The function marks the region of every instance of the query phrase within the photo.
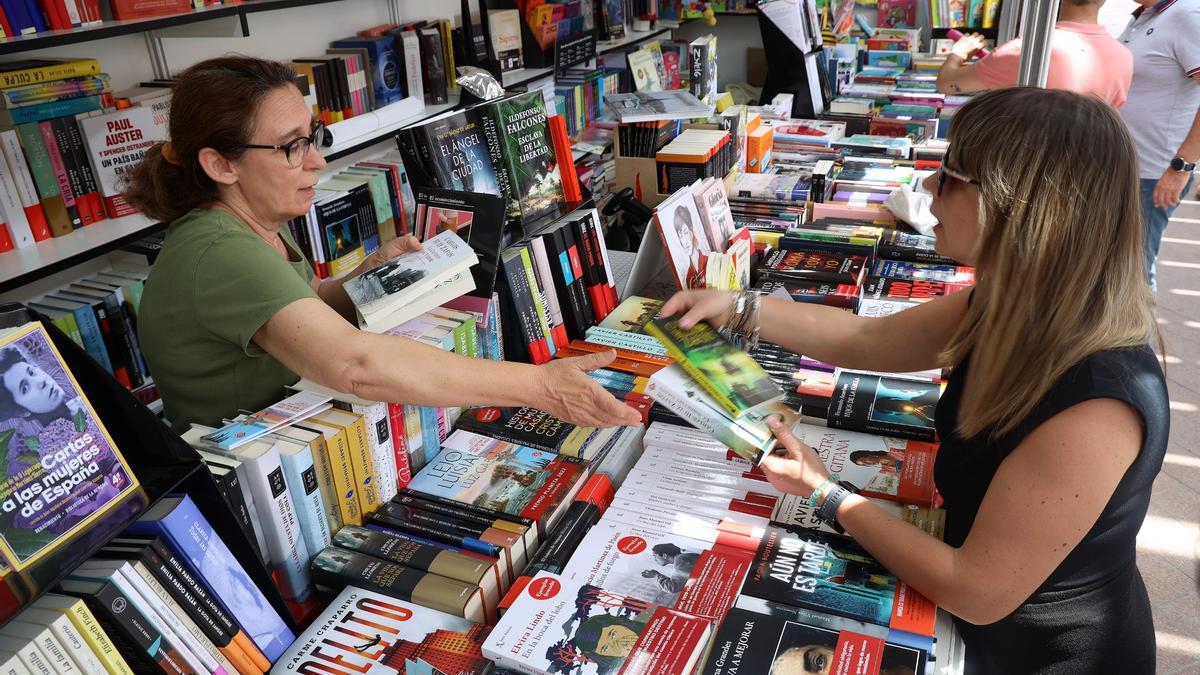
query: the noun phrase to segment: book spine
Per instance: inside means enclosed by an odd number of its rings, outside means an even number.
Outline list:
[[[67,117],[63,119],[71,144],[71,148],[82,182],[85,199],[90,209],[93,224],[107,218],[97,182],[91,166],[88,149],[85,144],[83,135],[76,118]]]
[[[423,81],[421,73],[421,53],[420,42],[415,32],[410,30],[403,32],[401,37],[402,55],[405,68],[406,85],[406,93],[408,97],[416,97],[425,101]]]
[[[37,123],[55,118],[66,117],[71,117],[77,114],[95,111],[102,108],[100,96],[93,95],[50,101],[32,105],[27,105],[7,110],[5,115],[12,124]]]
[[[254,543],[256,539],[251,510],[244,497],[240,477],[235,470],[230,470],[217,480],[218,486],[241,528],[249,541]]]
[[[0,150],[14,179],[16,191],[34,240],[41,241],[51,237],[50,227],[34,186],[30,168],[22,151],[16,131],[11,129],[0,132]]]
[[[513,187],[510,166],[504,151],[504,138],[497,108],[497,104],[493,103],[477,107],[480,126],[483,131],[488,151],[493,167],[500,194],[506,201],[506,213],[510,216],[520,216],[519,195],[516,195]]]
[[[250,480],[259,522],[263,528],[270,560],[276,580],[285,598],[300,602],[310,597],[312,586],[309,570],[310,556],[300,536],[295,506],[287,489],[278,451],[273,449],[258,457],[239,456]]]
[[[380,503],[378,481],[378,473],[374,465],[373,450],[367,437],[365,422],[361,417],[346,428],[347,446],[349,450],[352,467],[356,480],[360,508],[362,513],[370,513],[376,510]]]
[[[550,263],[543,236],[530,239],[530,250],[533,257],[535,276],[539,287],[542,291],[549,315],[551,326],[551,333],[555,347],[560,348],[564,347],[568,342],[562,307],[550,267]]]
[[[332,471],[341,521],[347,525],[363,525],[363,513],[359,505],[357,486],[358,484],[354,474],[345,430],[326,438],[326,447],[328,454],[328,462]]]
[[[409,457],[408,436],[406,425],[406,416],[403,404],[389,402],[387,405],[393,456],[396,468],[397,479],[396,486],[397,490],[405,488],[411,480],[413,474]]]
[[[17,127],[20,144],[25,149],[25,155],[37,194],[46,217],[52,236],[61,236],[72,232],[71,221],[56,178],[55,173],[38,125],[26,124]]]
[[[82,674],[106,672],[105,667],[78,629],[65,614],[59,614],[46,623],[54,635],[67,652],[71,660],[80,667]]]
[[[503,528],[521,535],[525,542],[528,550],[536,549],[545,533],[541,530],[536,520],[517,514],[512,514],[495,509],[457,501],[452,498],[405,489],[394,499],[392,503],[408,505],[432,513],[440,513],[453,518],[465,520],[483,527],[495,526],[501,521],[509,523],[511,527]]]
[[[129,388],[135,389],[141,386],[146,381],[139,360],[139,353],[135,346],[131,327],[117,291],[106,295],[103,302],[111,326],[114,344],[118,350],[119,358],[123,363],[129,379]]]
[[[368,406],[358,404],[352,405],[352,411],[362,416],[367,435],[367,440],[371,446],[374,463],[378,476],[378,493],[381,502],[389,500],[395,495],[398,488],[398,481],[395,457],[390,427],[390,420],[387,403],[378,402]]]
[[[38,126],[46,149],[47,158],[50,163],[73,230],[82,226],[82,220],[72,187],[73,183],[67,170],[62,153],[58,145],[58,136],[55,130],[53,122],[40,122]]]
[[[329,453],[328,444],[325,437],[318,433],[310,445],[310,449],[316,473],[320,497],[323,501],[327,520],[327,526],[330,533],[338,531],[343,525],[337,483],[335,479],[335,471],[331,464]]]
[[[91,225],[94,221],[94,213],[86,191],[71,140],[68,124],[73,125],[73,121],[66,118],[54,118],[50,123],[54,133],[55,145],[62,162],[69,185],[69,191],[73,197],[80,221],[83,226]]]
[[[8,88],[64,79],[100,74],[100,65],[96,59],[80,59],[66,62],[0,73],[0,88]]]
[[[482,597],[478,587],[434,574],[388,562],[383,562],[373,557],[349,551],[340,550],[335,553],[327,552],[318,558],[314,565],[314,577],[323,585],[335,588],[351,585],[376,591],[433,609],[479,622],[484,621]],[[336,557],[337,561],[327,562]]]
[[[544,291],[539,286],[531,258],[530,250],[528,246],[520,249],[521,264],[524,274],[523,284],[529,288],[529,294],[532,300],[538,326],[549,357],[553,357],[556,350],[554,344],[551,324],[546,306]]]
[[[190,668],[185,670],[178,653],[172,646],[163,643],[162,635],[133,605],[130,601],[112,582],[106,584],[93,595],[82,596],[103,630],[121,655],[138,672],[164,672],[175,675],[184,675],[192,672]]]
[[[209,640],[201,635],[204,644],[193,635],[189,629],[170,607],[178,604],[163,590],[164,596],[159,596],[143,576],[133,569],[134,565],[126,564],[118,572],[129,586],[129,594],[145,605],[144,613],[163,632],[164,636],[174,644],[193,669],[212,672],[224,666],[217,660],[224,661]]]
[[[331,535],[318,485],[317,472],[311,451],[307,446],[301,451],[294,454],[281,454],[280,458],[288,491],[291,495],[297,515],[299,528],[303,542],[311,557],[316,555],[331,543]]]
[[[162,539],[154,538],[147,544],[162,561],[165,569],[169,570],[209,613],[224,632],[231,636],[231,642],[240,648],[254,666],[264,672],[270,669],[270,662],[261,650],[249,637],[235,620],[225,605],[209,592],[207,587],[194,575],[191,569]]]
[[[35,639],[30,640],[43,654],[54,672],[64,675],[77,675],[82,672],[80,666],[71,656],[67,649],[48,627],[23,624],[35,630],[40,631]],[[18,631],[22,622],[18,621],[8,625],[16,627]]]
[[[16,182],[16,177],[8,163],[0,155],[0,219],[6,223],[12,239],[17,248],[23,248],[31,246],[36,243],[31,226],[18,194]]]
[[[78,630],[82,638],[89,646],[103,666],[103,671],[112,675],[133,675],[133,671],[121,654],[107,633],[83,601],[76,601],[65,611],[66,615]]]
[[[222,628],[215,617],[184,582],[171,569],[152,547],[147,546],[142,551],[135,568],[140,574],[144,570],[150,576],[145,580],[150,587],[173,611],[176,607],[191,623],[200,633],[193,633],[198,639],[202,637],[213,646],[216,653],[209,652],[218,660],[225,659],[240,673],[257,672],[256,668],[244,652],[234,643],[230,634]]]
[[[668,350],[656,339],[649,335],[607,328],[597,325],[589,328],[586,333],[586,341],[596,344],[633,351],[664,358],[673,358],[668,355]]]

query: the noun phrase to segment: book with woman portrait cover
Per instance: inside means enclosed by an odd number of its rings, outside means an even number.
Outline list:
[[[801,423],[793,426],[792,430],[797,439],[815,449],[828,471],[839,480],[849,482],[856,486],[864,496],[920,506],[932,506],[935,498],[935,489],[933,475],[937,444],[901,438],[890,437]]]
[[[579,580],[542,571],[527,585],[484,642],[483,653],[500,667],[524,673],[582,673],[590,675],[614,675],[652,673],[659,675],[687,675],[692,673],[705,651],[713,627],[710,620],[584,583]]]
[[[138,487],[138,481],[41,324],[31,323],[0,333],[0,376],[6,409],[0,415],[0,477],[0,552],[10,568],[20,571],[73,540],[92,523],[116,507]]]
[[[735,675],[742,673],[851,673],[866,675],[914,675],[924,673],[929,651],[889,640],[868,623],[826,615],[754,598],[742,597],[717,630],[708,658],[700,672],[704,675]]]

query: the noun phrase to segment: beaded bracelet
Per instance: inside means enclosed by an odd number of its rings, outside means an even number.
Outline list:
[[[832,478],[828,478],[816,487],[806,500],[809,507],[816,508],[818,504],[828,491],[838,486],[838,483]]]

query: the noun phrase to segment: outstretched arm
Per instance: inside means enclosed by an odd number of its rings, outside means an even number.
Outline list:
[[[1051,574],[1093,526],[1140,450],[1143,436],[1140,418],[1128,404],[1112,399],[1094,399],[1073,406],[1040,425],[1004,460],[991,483],[969,534],[961,547],[954,548],[884,511],[865,498],[853,494],[841,503],[836,518],[849,534],[888,569],[938,605],[972,624],[988,624],[1002,619],[1022,604]],[[789,453],[787,457],[770,456],[761,464],[771,483],[786,491],[808,496],[828,475],[814,451],[781,426],[775,430]]]
[[[617,400],[588,376],[586,371],[606,366],[615,355],[611,352],[558,360],[541,366],[467,358],[401,337],[369,333],[353,327],[327,304],[313,297],[294,301],[273,315],[252,337],[255,343],[296,373],[334,390],[372,401],[402,402],[422,406],[460,406],[485,405],[537,407],[571,423],[586,426],[638,425],[641,419],[637,412]]]

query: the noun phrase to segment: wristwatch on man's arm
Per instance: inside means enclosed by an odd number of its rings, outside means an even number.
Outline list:
[[[1169,166],[1174,171],[1182,173],[1189,173],[1194,171],[1196,167],[1196,162],[1188,162],[1179,156],[1175,156],[1171,161]]]

